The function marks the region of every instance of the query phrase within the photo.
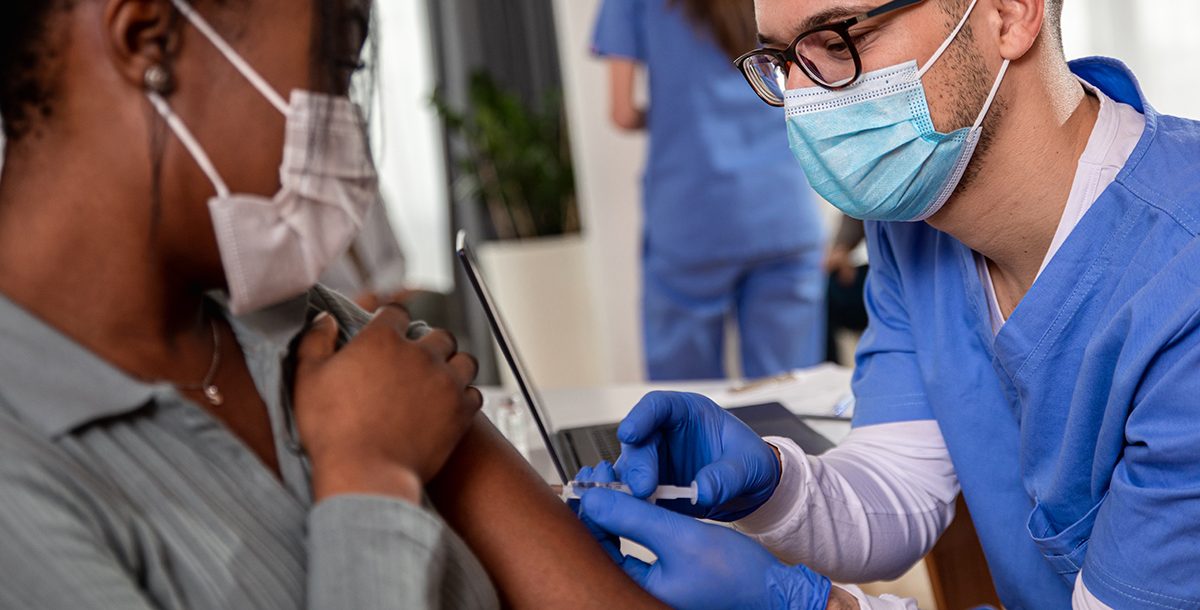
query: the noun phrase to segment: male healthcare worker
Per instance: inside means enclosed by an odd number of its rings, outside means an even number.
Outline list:
[[[764,100],[787,106],[787,128],[796,157],[816,189],[846,213],[866,220],[872,265],[866,295],[871,320],[857,356],[855,429],[843,445],[821,457],[807,456],[787,439],[760,439],[704,397],[657,393],[639,403],[618,429],[624,448],[616,471],[642,497],[657,483],[698,483],[699,503],[690,513],[733,522],[775,554],[732,532],[602,489],[583,497],[583,514],[594,529],[644,542],[660,558],[654,566],[620,557],[630,574],[660,598],[677,607],[912,608],[912,600],[869,598],[854,588],[831,588],[827,578],[854,583],[897,576],[926,553],[949,522],[961,486],[1001,598],[1009,608],[1200,608],[1200,239],[1200,124],[1155,113],[1127,68],[1110,58],[1065,62],[1058,30],[1062,0],[900,0],[886,4],[853,0],[756,0],[764,48],[741,64]],[[1188,58],[1161,57],[1183,71]],[[604,465],[590,476],[612,476]]]

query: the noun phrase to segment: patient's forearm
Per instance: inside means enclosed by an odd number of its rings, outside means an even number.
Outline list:
[[[429,487],[430,494],[440,513],[475,553],[489,573],[507,606],[518,608],[570,607],[575,608],[661,608],[614,564],[565,504],[551,492],[545,482],[481,414],[437,479]]]

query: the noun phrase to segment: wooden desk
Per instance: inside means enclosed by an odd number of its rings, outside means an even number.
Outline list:
[[[925,560],[929,572],[935,598],[940,610],[963,610],[989,604],[997,608],[1001,607],[989,570],[966,504],[960,495],[957,502],[956,517],[954,521]]]

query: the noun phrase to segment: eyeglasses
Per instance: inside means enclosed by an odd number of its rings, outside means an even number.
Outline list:
[[[742,55],[735,62],[755,92],[767,103],[776,107],[783,107],[787,80],[790,65],[797,65],[809,79],[821,87],[831,90],[843,89],[854,84],[862,76],[862,63],[849,28],[866,20],[914,5],[925,0],[894,0],[865,13],[842,21],[811,29],[801,34],[785,49],[759,49]]]

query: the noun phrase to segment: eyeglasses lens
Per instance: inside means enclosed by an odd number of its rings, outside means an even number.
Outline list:
[[[844,86],[852,82],[857,74],[857,68],[850,40],[838,32],[830,30],[821,30],[812,33],[799,40],[795,48],[796,54],[800,59],[805,72],[819,85],[836,88]]]
[[[781,106],[784,101],[784,92],[786,91],[787,69],[777,57],[765,55],[757,55],[749,58],[743,65],[743,69],[757,92],[763,100],[771,104]]]

